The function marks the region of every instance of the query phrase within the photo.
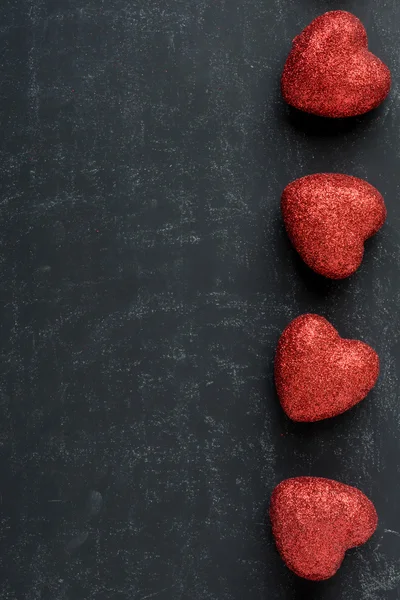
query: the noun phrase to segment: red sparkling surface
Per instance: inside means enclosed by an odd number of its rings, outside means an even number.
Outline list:
[[[343,561],[346,550],[364,544],[376,530],[378,520],[375,508],[371,501],[358,489],[332,480],[314,477],[299,477],[285,480],[276,487],[272,495],[270,507],[270,515],[273,533],[280,554],[286,565],[300,577],[316,581],[328,579],[334,575]]]
[[[284,68],[281,84],[283,97],[287,103],[303,111],[325,117],[346,117],[364,114],[381,104],[390,91],[391,77],[388,67],[368,50],[367,34],[362,24],[357,17],[345,11],[330,11],[313,20],[294,40],[292,48]]]
[[[377,189],[364,180],[343,174],[324,174],[309,175],[290,183],[282,193],[281,208],[288,235],[297,251],[308,266],[321,275],[334,279],[342,279],[354,273],[362,262],[365,240],[375,234],[384,224],[387,214],[383,198]]]
[[[304,314],[293,320],[282,333],[278,343],[274,365],[276,389],[283,409],[290,419],[300,422],[312,422],[336,416],[351,408],[363,399],[376,383],[379,373],[379,358],[376,352],[368,345],[360,341],[343,339],[339,335],[336,329],[323,317],[313,314]]]

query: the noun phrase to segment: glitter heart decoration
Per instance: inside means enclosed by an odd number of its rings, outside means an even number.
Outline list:
[[[270,516],[274,538],[280,555],[288,567],[299,576],[314,581],[326,580],[334,575],[341,565],[346,551],[367,542],[376,529],[378,520],[375,508],[371,501],[358,489],[333,480],[316,477],[298,477],[282,481],[273,492],[270,505]]]
[[[320,116],[335,118],[356,116],[366,113],[380,105],[389,94],[391,83],[391,75],[387,66],[378,58],[368,50],[367,34],[360,20],[349,12],[338,10],[325,13],[314,20],[294,39],[292,49],[285,64],[281,81],[281,87],[284,100],[290,105],[302,111]]]
[[[283,192],[281,203],[281,209],[287,233],[295,248],[307,265],[316,272],[326,277],[334,279],[343,279],[353,274],[361,264],[364,253],[364,242],[379,231],[386,219],[386,209],[382,195],[372,185],[361,179],[341,174],[322,173],[307,176],[290,183]]]
[[[283,409],[290,419],[300,422],[313,422],[336,416],[348,410],[364,399],[376,383],[379,373],[379,358],[376,352],[368,345],[360,341],[341,338],[335,328],[323,317],[313,314],[306,314],[298,317],[289,324],[280,337],[277,348],[274,369],[276,388]]]

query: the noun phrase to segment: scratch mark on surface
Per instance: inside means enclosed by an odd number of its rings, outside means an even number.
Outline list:
[[[395,535],[399,537],[400,537],[400,533],[394,530],[389,529],[385,529],[384,532],[386,533],[390,533]]]
[[[173,589],[176,586],[169,586],[157,592],[152,593],[148,595],[144,596],[141,597],[140,600],[144,600],[155,597],[164,592],[165,591]]]

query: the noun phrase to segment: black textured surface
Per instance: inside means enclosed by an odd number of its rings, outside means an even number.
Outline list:
[[[392,600],[400,597],[399,430],[399,198],[399,2],[302,0],[3,0],[0,7],[1,225],[1,451],[0,596],[2,600],[329,600]],[[372,48],[391,68],[394,81],[391,97],[377,112],[356,120],[330,123],[292,113],[279,99],[279,76],[293,37],[315,16],[334,7],[352,10],[366,24]],[[279,409],[272,378],[274,348],[281,331],[292,318],[308,310],[328,317],[343,335],[368,341],[380,354],[383,368],[377,389],[361,405],[339,418],[308,427],[291,424]],[[323,584],[313,584],[294,578],[278,558],[265,516],[271,490],[284,477],[305,474],[329,476],[359,487],[375,502],[380,518],[379,530],[369,544],[349,553],[337,577]],[[284,233],[279,212],[280,192],[291,179],[326,169],[368,178],[387,198],[388,224],[368,245],[363,266],[355,276],[343,282],[327,282],[309,272],[292,251]]]

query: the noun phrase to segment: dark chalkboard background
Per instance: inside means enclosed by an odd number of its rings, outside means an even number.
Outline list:
[[[108,0],[3,0],[0,7],[1,229],[0,559],[2,600],[390,600],[400,598],[400,497],[399,306],[400,3],[396,0]],[[390,98],[377,112],[355,120],[328,122],[293,113],[280,101],[279,76],[293,37],[318,14],[337,7],[353,11],[367,26],[371,48],[392,68],[394,83]],[[346,336],[368,341],[381,355],[382,371],[378,386],[365,402],[340,418],[309,426],[292,424],[284,417],[276,398],[272,377],[274,349],[281,331],[293,317],[307,311],[322,313]],[[379,530],[369,544],[349,553],[337,577],[317,585],[295,578],[282,563],[274,547],[266,512],[272,488],[285,477],[308,474],[332,477],[360,487],[375,503],[380,516]],[[301,264],[286,239],[279,212],[280,193],[289,180],[326,169],[365,177],[385,195],[389,213],[386,227],[368,244],[364,264],[355,276],[340,283],[320,279]]]

